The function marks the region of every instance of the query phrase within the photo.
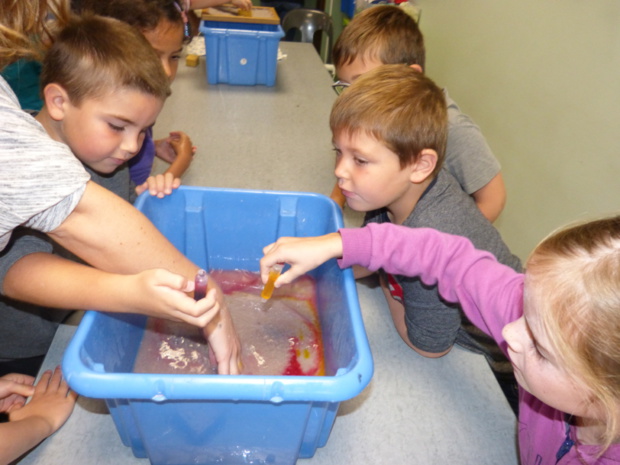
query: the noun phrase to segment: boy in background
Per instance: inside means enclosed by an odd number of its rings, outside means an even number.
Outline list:
[[[174,81],[185,43],[191,39],[188,28],[187,17],[181,9],[181,3],[170,0],[92,0],[86,1],[82,0],[79,7],[82,14],[89,13],[117,19],[131,25],[142,33],[157,53],[171,84]],[[136,184],[138,194],[148,189],[154,196],[167,176],[171,179],[180,178],[190,166],[196,149],[190,143],[186,145],[185,150],[179,150],[179,141],[189,141],[189,137],[182,131],[171,131],[168,137],[156,140],[153,139],[153,128],[148,128],[141,149],[138,154],[128,162],[131,180]],[[162,176],[151,176],[155,156],[170,164],[165,170]]]
[[[45,56],[41,78],[44,105],[36,118],[53,140],[67,145],[88,171],[92,180],[130,202],[136,197],[130,178],[127,161],[138,153],[148,128],[153,125],[170,91],[168,79],[157,55],[143,36],[130,26],[117,20],[93,16],[86,16],[75,20],[58,35],[54,44]],[[2,298],[0,302],[0,373],[19,372],[35,376],[60,322],[68,313]],[[55,253],[66,258],[75,258],[62,248],[53,245],[43,236],[28,230],[15,232],[10,246],[3,253],[0,269],[0,280],[4,278],[11,266],[25,256],[38,252],[49,252],[53,246]],[[208,326],[207,333],[215,328]]]
[[[482,214],[471,197],[464,192],[457,181],[447,170],[442,168],[448,131],[447,113],[444,93],[428,77],[405,65],[382,65],[361,75],[336,101],[332,109],[330,123],[336,155],[335,175],[348,207],[365,213],[365,224],[389,222],[414,228],[430,228],[469,238],[477,248],[491,252],[503,264],[519,272],[522,267],[519,259],[510,253],[497,231]],[[515,413],[518,404],[517,385],[510,363],[494,341],[470,323],[458,305],[446,303],[439,295],[437,287],[424,285],[418,278],[380,273],[381,283],[396,328],[401,337],[413,349],[426,357],[438,357],[447,353],[455,343],[467,349],[484,355]],[[355,268],[355,278],[369,276],[369,270]]]
[[[423,36],[415,20],[402,9],[391,5],[379,5],[364,10],[355,16],[336,41],[333,50],[333,59],[338,80],[334,87],[346,87],[354,82],[362,74],[383,64],[406,64],[423,74],[425,63],[425,49]],[[478,207],[489,221],[494,222],[505,206],[506,194],[499,163],[495,158],[478,127],[468,116],[463,114],[444,88],[448,115],[448,135],[445,159],[445,166],[458,181],[464,191],[473,197]],[[340,206],[344,205],[344,200],[336,185],[331,196]]]

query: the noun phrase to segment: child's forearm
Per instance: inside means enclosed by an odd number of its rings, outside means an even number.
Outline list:
[[[0,423],[0,464],[11,463],[25,453],[34,447],[51,434],[49,423],[43,419],[38,417],[33,417],[22,420]]]
[[[126,303],[126,299],[119,299],[117,280],[120,276],[105,272],[46,253],[32,253],[17,261],[9,270],[6,275],[3,286],[3,294],[11,298],[46,307],[84,310],[95,309],[103,309],[109,311],[132,311]]]
[[[171,164],[165,172],[166,173],[171,173],[175,178],[179,178],[183,175],[190,165],[192,161],[193,157],[193,153],[179,153]]]
[[[154,268],[163,268],[182,275],[191,280],[199,268],[177,250],[155,227],[147,218],[130,204],[114,194],[90,181],[77,207],[59,228],[49,234],[53,239],[88,263],[104,271],[128,274]]]

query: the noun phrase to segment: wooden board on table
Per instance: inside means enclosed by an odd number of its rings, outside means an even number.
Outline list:
[[[219,6],[206,8],[202,9],[202,19],[206,21],[236,22],[247,23],[270,24],[280,24],[280,20],[278,15],[274,8],[268,7],[253,6],[250,12],[245,12],[239,8],[231,4],[224,4]]]

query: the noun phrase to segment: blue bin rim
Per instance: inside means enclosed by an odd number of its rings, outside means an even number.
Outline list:
[[[339,369],[335,376],[266,376],[244,375],[182,375],[127,373],[106,373],[95,365],[89,367],[83,362],[80,351],[91,328],[105,312],[87,311],[79,325],[64,354],[62,362],[63,375],[70,387],[80,395],[95,398],[149,400],[157,401],[178,400],[268,401],[274,403],[308,401],[340,402],[357,396],[369,383],[374,371],[373,360],[364,326],[352,269],[344,269],[344,290],[349,300],[349,308],[357,356],[348,367]],[[339,210],[338,205],[326,196],[318,193],[182,186],[177,189],[178,195],[184,191],[205,191],[239,193],[257,193],[275,195],[323,197]],[[136,200],[136,207],[141,206],[150,197],[146,191]],[[231,398],[231,382],[235,382],[235,397]],[[342,218],[338,217],[338,228],[342,227]],[[199,398],[196,394],[197,390],[202,394]]]
[[[329,202],[338,210],[340,210],[339,206],[330,198],[323,194],[313,192],[291,191],[266,190],[260,189],[223,188],[195,186],[181,185],[168,197],[178,195],[184,191],[191,192],[216,192],[236,194],[254,194],[278,196],[296,197],[312,197],[321,198]],[[139,195],[133,205],[139,209],[150,199],[157,201],[165,200],[166,198],[161,199],[151,196],[147,190]],[[337,227],[339,228],[343,227],[342,219],[338,216]]]

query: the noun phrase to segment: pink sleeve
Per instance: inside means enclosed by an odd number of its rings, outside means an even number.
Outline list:
[[[440,293],[447,301],[459,303],[470,320],[482,330],[491,335],[505,352],[505,346],[501,331],[506,324],[519,318],[522,312],[523,275],[497,262],[493,254],[475,249],[468,239],[424,228],[410,228],[389,223],[377,224],[372,223],[363,228],[340,230],[343,243],[343,256],[339,263],[342,268],[357,264],[374,271],[381,268],[389,273],[408,276],[419,276],[426,285],[437,285]]]

